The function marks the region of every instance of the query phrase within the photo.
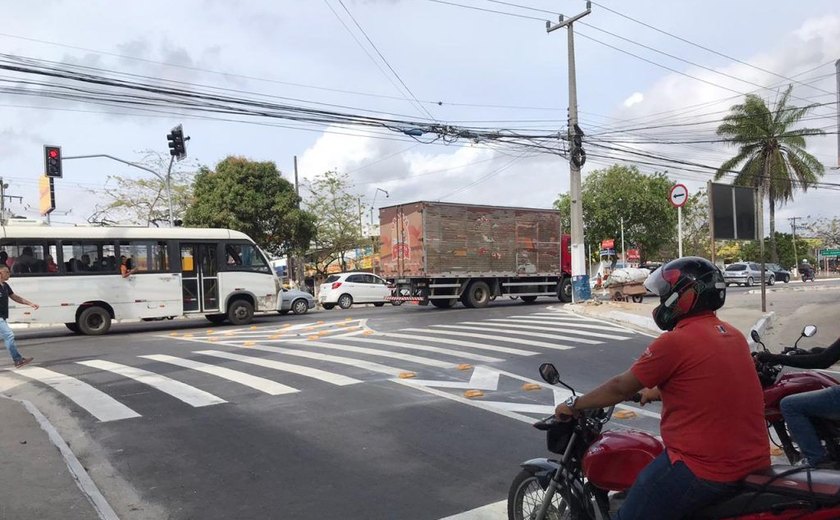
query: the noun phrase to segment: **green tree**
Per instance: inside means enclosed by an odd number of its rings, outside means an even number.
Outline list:
[[[350,192],[351,187],[348,176],[334,171],[328,171],[307,182],[306,187],[309,195],[306,202],[307,209],[316,216],[317,239],[309,256],[314,261],[315,269],[320,275],[325,275],[329,266],[339,260],[342,270],[347,271],[346,253],[350,250],[367,245],[362,229],[360,216],[364,210],[360,207],[359,196]]]
[[[793,246],[793,234],[776,232],[775,238],[778,248],[778,260],[774,262],[771,258],[771,253],[765,248],[764,261],[770,263],[777,263],[784,267],[789,269],[798,265],[802,259],[808,259],[811,264],[816,263],[816,258],[814,254],[814,240],[797,236],[796,243],[796,250]],[[761,261],[760,249],[760,245],[758,241],[750,241],[744,243],[742,247],[742,260],[753,261]],[[794,255],[794,250],[799,255],[798,258]]]
[[[623,218],[626,248],[638,247],[643,261],[658,255],[663,247],[675,245],[677,213],[668,201],[668,194],[673,183],[665,173],[658,172],[651,175],[642,174],[635,166],[614,165],[608,168],[590,172],[583,183],[582,190],[583,218],[587,238],[593,245],[603,239],[614,238],[618,247],[621,234],[621,222]],[[570,203],[567,194],[562,194],[554,204],[563,214],[564,220],[568,218]],[[565,220],[564,229],[569,229]]]
[[[203,166],[194,180],[194,201],[185,214],[184,225],[191,226],[234,229],[246,233],[263,249],[275,255],[283,255],[308,247],[315,233],[315,216],[299,207],[300,201],[292,184],[281,176],[274,163],[253,161],[240,157],[230,156],[217,164],[213,170]]]
[[[835,247],[840,246],[840,219],[836,218],[831,219],[825,218],[821,218],[805,225],[806,229],[811,232],[814,236],[822,241],[824,246],[831,247]]]
[[[824,166],[812,155],[805,150],[807,136],[824,135],[823,130],[810,128],[792,129],[816,104],[803,107],[787,106],[792,89],[791,84],[771,110],[762,98],[753,94],[747,95],[744,102],[733,106],[716,132],[731,144],[739,146],[738,153],[721,165],[715,176],[717,180],[739,167],[734,180],[735,185],[762,188],[768,199],[770,220],[770,244],[771,258],[774,263],[778,261],[775,227],[775,205],[792,200],[796,189],[801,188],[804,192],[824,174]]]
[[[147,173],[142,177],[107,176],[104,190],[91,190],[102,202],[97,203],[87,221],[94,223],[113,223],[149,226],[169,225],[169,210],[166,184],[164,180],[170,161],[169,156],[148,149],[136,163],[160,173],[160,177]],[[192,181],[198,166],[194,163],[176,163],[173,167],[170,178],[174,219],[181,219],[192,200]]]

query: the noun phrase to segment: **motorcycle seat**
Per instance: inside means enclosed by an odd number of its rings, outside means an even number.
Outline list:
[[[840,471],[783,465],[775,465],[765,470],[748,475],[744,481],[745,487],[751,490],[782,494],[792,497],[806,498],[823,503],[840,503]]]

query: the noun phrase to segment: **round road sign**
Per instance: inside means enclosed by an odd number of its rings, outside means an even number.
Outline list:
[[[678,207],[684,206],[687,201],[688,197],[688,190],[686,186],[682,184],[675,184],[671,189],[669,195],[669,200],[673,206]]]

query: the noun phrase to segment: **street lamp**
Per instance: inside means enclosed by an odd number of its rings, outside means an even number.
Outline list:
[[[381,188],[376,188],[372,205],[370,211],[370,219],[371,231],[373,230],[374,220],[373,216],[375,207],[376,198],[380,191],[384,193],[386,198],[389,198],[389,192]]]
[[[376,188],[372,205],[371,206],[371,212],[370,216],[371,226],[371,240],[372,244],[371,257],[371,269],[373,274],[376,274],[375,255],[375,249],[376,239],[374,233],[373,234],[374,224],[373,215],[377,196],[380,191],[384,193],[386,198],[389,198],[389,192],[381,188]]]

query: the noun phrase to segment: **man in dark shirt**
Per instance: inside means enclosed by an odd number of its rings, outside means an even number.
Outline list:
[[[0,265],[0,334],[14,362],[16,368],[19,368],[31,362],[33,357],[25,358],[18,352],[15,343],[15,338],[14,333],[7,323],[9,315],[9,299],[23,305],[27,305],[37,310],[40,306],[14,293],[12,289],[7,282],[11,276],[9,268],[4,265]]]

